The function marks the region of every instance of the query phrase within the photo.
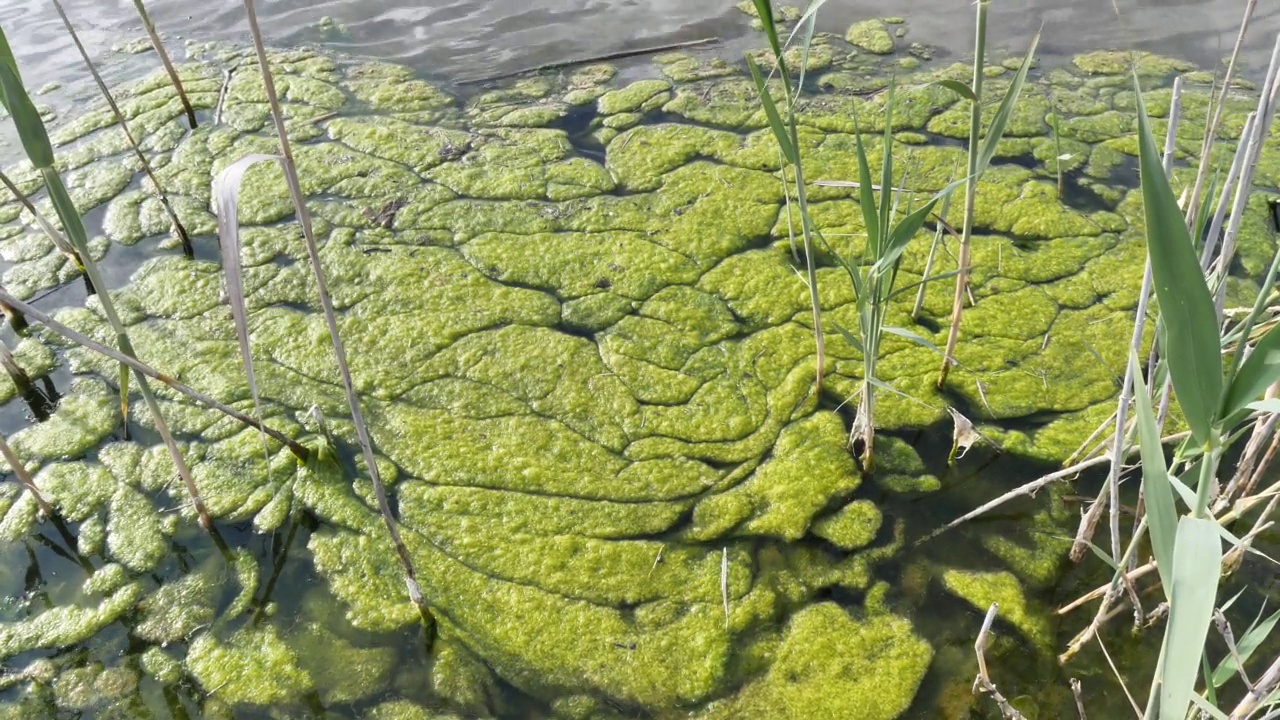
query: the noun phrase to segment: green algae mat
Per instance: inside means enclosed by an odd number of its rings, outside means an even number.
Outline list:
[[[1095,53],[1035,76],[978,191],[973,302],[949,385],[936,390],[937,355],[908,341],[886,341],[880,413],[882,468],[864,478],[846,446],[859,355],[836,333],[827,338],[827,383],[816,393],[808,296],[792,249],[777,152],[742,67],[716,59],[668,54],[622,78],[609,66],[576,67],[455,97],[396,65],[347,61],[300,49],[275,53],[272,61],[348,352],[400,527],[437,623],[428,633],[417,620],[361,464],[284,180],[274,165],[253,168],[241,193],[244,276],[266,423],[320,451],[306,465],[256,432],[160,388],[161,402],[219,530],[202,532],[144,410],[121,423],[115,364],[36,329],[15,348],[18,361],[33,377],[49,377],[61,399],[47,421],[23,422],[11,404],[11,443],[58,514],[45,520],[15,482],[0,487],[0,718],[345,717],[385,720],[468,717],[609,718],[892,718],[966,712],[973,632],[990,602],[1002,604],[1002,636],[992,653],[1050,675],[1059,629],[1040,594],[1059,582],[1073,514],[1058,495],[1021,505],[1016,524],[955,532],[942,552],[911,549],[910,540],[1026,478],[992,473],[993,449],[975,448],[967,474],[946,470],[948,406],[959,407],[1028,474],[1062,461],[1112,412],[1145,254],[1135,177],[1134,100],[1124,54]],[[93,109],[57,127],[58,160],[78,207],[102,227],[94,246],[122,281],[115,296],[140,358],[232,406],[253,408],[216,262],[210,180],[238,157],[275,149],[262,82],[251,56],[233,48],[193,45],[180,73],[204,123],[192,131],[162,74],[120,91],[124,111],[198,247],[196,260],[183,259],[168,236],[168,221],[105,109]],[[937,191],[961,172],[968,111],[937,81],[969,72],[937,63],[878,20],[838,37],[818,37],[798,115],[809,178],[855,178],[854,127],[881,131],[885,86],[897,74],[896,141],[907,188]],[[109,344],[111,332],[65,259],[12,201],[0,207],[1,284],[24,299],[54,291],[60,321]],[[860,243],[861,214],[847,188],[814,187],[814,220],[846,254]],[[1275,244],[1262,199],[1244,220],[1234,294],[1249,298]],[[919,324],[908,319],[914,291],[897,299],[896,322],[940,343],[953,291],[944,280],[928,286]],[[822,307],[835,323],[853,326],[852,291],[829,258],[819,258]],[[1138,62],[1154,115],[1168,111],[1167,81],[1192,67],[1146,55]],[[1180,157],[1198,149],[1209,78],[1185,98]],[[932,230],[904,255],[904,285],[921,280]],[[1224,133],[1238,135],[1252,101],[1245,90],[1229,104]],[[1264,186],[1280,186],[1280,156],[1268,150],[1257,175]],[[40,178],[21,162],[4,172],[40,198]],[[1026,675],[1022,692],[1044,694]],[[1056,142],[1047,118],[1061,115]]]

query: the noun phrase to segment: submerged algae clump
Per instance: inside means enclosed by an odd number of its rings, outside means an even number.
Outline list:
[[[779,720],[798,720],[819,717],[893,720],[908,708],[933,656],[928,644],[912,632],[909,621],[892,615],[878,615],[857,621],[832,602],[813,605],[794,616],[769,671],[759,680],[752,682],[736,697],[704,715],[705,720],[736,718],[775,718]]]
[[[187,670],[209,693],[230,703],[266,706],[298,699],[313,686],[311,678],[299,665],[297,655],[281,640],[273,626],[245,627],[220,640],[212,629],[199,637],[191,644],[186,661]]]

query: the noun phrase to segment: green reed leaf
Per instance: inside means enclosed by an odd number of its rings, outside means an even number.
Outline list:
[[[1170,599],[1173,586],[1173,558],[1178,527],[1178,515],[1174,499],[1172,483],[1166,463],[1159,430],[1148,392],[1136,354],[1130,354],[1131,374],[1133,378],[1137,426],[1141,459],[1142,483],[1151,544],[1166,599]]]
[[[1143,198],[1149,257],[1152,264],[1154,286],[1170,342],[1165,347],[1169,371],[1175,392],[1193,436],[1200,445],[1208,444],[1218,419],[1223,385],[1221,352],[1214,304],[1200,267],[1182,213],[1163,168],[1135,74],[1137,96],[1140,179]]]
[[[772,131],[780,147],[787,162],[794,165],[798,163],[797,153],[775,103],[764,79],[756,63],[751,57],[747,55],[747,62]]]
[[[855,119],[855,140],[859,180],[860,207],[862,212],[867,238],[867,253],[873,257],[877,257],[880,232],[879,212],[872,181],[870,168],[860,130],[857,128]]]
[[[1232,380],[1223,402],[1220,416],[1228,417],[1262,395],[1270,385],[1280,379],[1280,325],[1269,330],[1257,343]]]
[[[1159,720],[1184,720],[1192,696],[1213,613],[1221,568],[1222,550],[1216,521],[1186,516],[1179,521],[1173,556],[1172,587],[1169,616],[1162,648],[1159,701]]]
[[[1236,648],[1240,661],[1247,662],[1257,649],[1270,635],[1280,618],[1280,610],[1261,622],[1255,622],[1238,641]],[[1229,654],[1217,665],[1212,674],[1212,687],[1221,687],[1235,675],[1239,665],[1236,661],[1236,657]]]
[[[973,102],[976,100],[973,90],[965,83],[953,79],[939,80],[936,85],[952,91],[959,95],[964,99]]]
[[[1011,117],[1034,57],[1041,34],[1036,33],[1032,39],[1026,53],[1005,94],[995,114],[984,138],[979,157],[977,175],[980,176],[994,156],[999,142]]]
[[[46,132],[43,121],[27,93],[15,68],[6,62],[0,62],[0,90],[3,94],[5,107],[11,115],[24,149],[33,165],[38,168],[53,166],[54,161],[53,151]]]
[[[785,73],[785,68],[781,65],[782,52],[776,24],[771,5],[771,0],[754,0],[754,3],[770,44],[771,49],[774,55],[778,60],[780,69]]]

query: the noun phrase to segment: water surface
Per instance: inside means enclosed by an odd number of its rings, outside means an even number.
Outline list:
[[[402,62],[434,78],[473,78],[623,50],[714,37],[731,43],[750,33],[729,0],[691,2],[681,0],[264,0],[256,3],[268,42],[277,46],[317,41],[332,50]],[[1230,52],[1245,5],[1244,0],[998,0],[992,3],[990,36],[993,47],[1021,48],[1038,28],[1044,27],[1043,53],[1054,56],[1107,46],[1150,50],[1208,65]],[[909,0],[889,6],[873,0],[831,0],[822,8],[822,29],[840,33],[854,20],[892,13],[908,19],[911,39],[962,56],[971,45],[972,4],[966,0]],[[44,0],[8,0],[0,6],[0,20],[34,87],[53,80],[74,86],[83,75],[78,58],[49,3]],[[186,38],[248,41],[242,3],[232,0],[198,3],[181,0],[147,0],[154,21],[173,43]],[[111,47],[143,35],[131,0],[64,0],[92,53],[106,60],[109,77],[128,75],[129,60],[109,52]],[[1255,69],[1264,63],[1280,25],[1280,3],[1258,4],[1246,49],[1248,64]],[[326,16],[337,26],[320,27]]]

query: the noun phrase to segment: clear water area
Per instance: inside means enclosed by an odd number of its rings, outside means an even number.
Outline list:
[[[305,623],[322,623],[310,646],[316,655],[356,650],[357,665],[381,667],[379,693],[343,697],[343,666],[317,662],[315,691],[278,708],[220,708],[206,700],[206,689],[179,671],[172,682],[161,682],[143,654],[152,647],[135,636],[140,616],[130,613],[81,644],[9,658],[11,668],[24,668],[44,654],[64,666],[89,668],[81,678],[67,677],[59,691],[65,712],[93,718],[110,706],[117,717],[307,717],[362,718],[388,698],[407,699],[420,707],[465,717],[490,714],[509,718],[577,717],[487,675],[479,697],[432,686],[432,677],[457,677],[457,670],[442,671],[421,630],[372,634],[352,627],[316,572],[306,545],[317,521],[305,512],[271,534],[255,534],[249,524],[220,523],[217,541],[189,524],[169,536],[169,553],[150,573],[158,584],[211,565],[221,566],[215,617],[236,605],[246,626],[272,626],[294,638]],[[971,711],[972,644],[982,613],[929,580],[929,566],[994,570],[979,550],[986,537],[1027,536],[1029,523],[1044,513],[1047,499],[1017,501],[966,527],[915,549],[910,542],[975,505],[1053,467],[979,446],[955,470],[945,466],[950,428],[940,424],[896,437],[914,448],[925,464],[918,472],[938,476],[943,490],[929,493],[888,492],[867,481],[855,497],[876,502],[885,518],[876,542],[886,542],[896,521],[904,521],[906,547],[873,573],[894,588],[894,606],[932,646],[935,658],[905,718],[997,716],[987,704]],[[486,5],[482,21],[475,6],[417,9],[380,6],[375,18],[352,15],[365,6],[335,2],[332,8],[269,3],[262,8],[276,44],[318,39],[356,53],[397,58],[429,72],[461,75],[481,64],[493,73],[635,45],[743,32],[737,11],[690,17],[684,2],[659,12],[674,24],[617,23],[616,27],[647,27],[653,33],[606,40],[582,28],[655,9],[628,4],[557,10],[552,8],[503,15],[498,4]],[[1051,657],[1086,620],[1080,613],[1046,627],[1048,645],[1038,646],[1021,630],[1002,624],[991,662],[1005,694],[1038,707],[1040,717],[1062,717],[1072,706],[1065,678],[1081,675],[1092,717],[1119,717],[1127,705],[1100,657],[1089,652],[1065,671]],[[25,541],[0,545],[0,617],[7,620],[82,598],[84,578],[104,561],[76,551],[77,524],[46,523]],[[1205,38],[1204,27],[1229,28],[1237,11],[1228,3],[1196,3],[1171,14],[1169,7],[1146,4],[1126,11],[1135,27],[1160,28],[1138,39],[1175,55],[1215,57],[1220,44]],[[1041,608],[1054,608],[1106,579],[1092,557],[1079,567],[1061,569],[1029,598]],[[239,11],[224,10],[197,22],[183,15],[180,5],[160,2],[153,9],[157,23],[175,33],[234,37]],[[55,62],[37,64],[36,79],[50,67],[72,67],[55,27],[20,14],[17,19],[0,16],[8,29],[18,21],[32,33],[12,33],[20,56],[32,57],[36,39]],[[1154,632],[1141,642],[1128,638],[1121,618],[1107,637],[1110,649],[1142,678]],[[1263,591],[1241,597],[1242,616],[1251,616],[1266,594],[1275,592],[1275,579],[1261,563],[1250,559],[1236,581]],[[1092,25],[1084,20],[1106,14],[1077,4],[1048,13],[1073,13],[1083,44],[1104,44],[1116,29],[1109,21]],[[113,247],[108,264],[115,282],[123,285],[139,262],[157,252],[151,241],[129,248]],[[133,22],[128,4],[106,9],[95,3],[99,47]],[[247,548],[257,563],[259,580],[246,595],[233,578],[225,552]],[[84,289],[75,281],[54,291],[41,303],[52,307],[82,303]],[[349,40],[325,38],[307,25],[323,13],[346,25]],[[1072,183],[1067,203],[1092,212],[1106,204],[1082,186]],[[836,589],[813,598],[856,609],[867,601],[863,594]],[[946,12],[929,11],[927,21],[910,27],[925,36],[935,22],[941,43],[954,39],[944,32]],[[609,717],[652,717],[642,709],[604,702],[594,711]],[[6,434],[31,422],[17,400],[2,417]],[[812,536],[803,539],[817,553],[839,558],[841,550]],[[1071,532],[1070,522],[1031,530],[1060,540]],[[1091,498],[1100,478],[1088,475],[1070,491]],[[133,73],[132,60],[118,60],[113,70],[119,78]],[[1080,501],[1063,491],[1053,502],[1073,510]],[[64,390],[71,378],[62,366],[51,379]],[[460,27],[485,27],[469,45]],[[1264,8],[1255,39],[1277,13]],[[1176,23],[1138,23],[1151,12]],[[758,554],[777,541],[759,539],[749,551]],[[180,658],[186,644],[177,640],[165,649]],[[145,428],[133,427],[134,438],[153,443]],[[442,42],[451,48],[452,66],[437,51]],[[18,696],[20,686],[0,693],[0,700]],[[832,4],[833,15],[860,10]],[[635,651],[624,642],[613,644],[620,654]],[[964,410],[980,415],[961,398],[952,398]],[[535,25],[550,38],[528,34]],[[415,38],[396,37],[413,28]],[[283,34],[281,27],[305,28]]]

